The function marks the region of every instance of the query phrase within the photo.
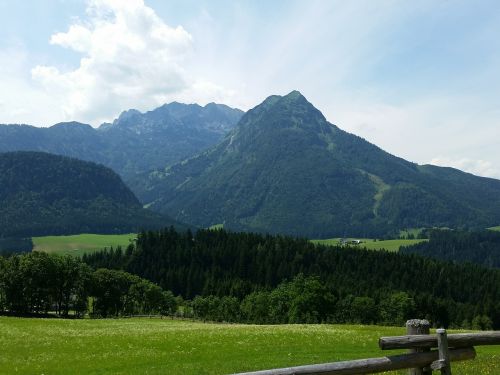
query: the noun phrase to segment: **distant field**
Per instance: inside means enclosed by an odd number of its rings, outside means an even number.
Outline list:
[[[266,326],[207,324],[166,319],[136,319],[78,320],[10,318],[0,317],[0,375],[23,374],[80,375],[87,374],[103,375],[216,374],[228,374],[236,372],[353,359],[384,356],[389,354],[378,349],[377,341],[380,336],[404,334],[404,328],[369,326],[327,325],[296,325]],[[500,374],[500,347],[479,347],[477,360],[453,365],[453,375],[479,374],[486,375]]]
[[[124,248],[136,237],[136,234],[130,233],[131,234],[113,235],[83,234],[67,236],[55,236],[33,237],[34,251],[42,251],[50,253],[67,254],[80,256],[85,253],[94,252],[105,247],[115,247],[120,246]],[[376,250],[385,249],[389,251],[398,251],[400,246],[405,246],[421,242],[426,240],[398,240],[375,241],[372,239],[360,239],[364,242],[358,245],[352,245],[358,247],[365,247],[369,249]],[[315,243],[329,245],[338,245],[341,238],[331,238],[333,239],[315,240],[311,240]],[[222,229],[222,224],[211,227],[213,229]]]
[[[113,246],[115,248],[118,246],[127,247],[132,239],[136,238],[137,234],[129,233],[131,234],[113,235],[83,234],[67,236],[55,236],[33,237],[34,251],[42,251],[50,253],[67,254],[79,256],[83,255],[85,253],[93,252],[104,248]]]
[[[215,230],[222,229],[224,229],[224,224],[215,224],[211,226],[207,229]]]
[[[375,241],[372,239],[364,239],[356,238],[362,241],[362,243],[355,245],[349,245],[353,247],[366,248],[372,250],[380,250],[384,249],[388,251],[392,251],[394,252],[398,251],[401,246],[407,246],[411,245],[425,241],[429,241],[426,239],[412,239],[414,240],[400,239],[379,241]],[[340,245],[340,238],[331,238],[333,239],[316,240],[312,240],[314,243],[326,245]]]
[[[490,230],[496,231],[500,231],[500,226],[495,226],[497,227],[493,227],[487,228]]]

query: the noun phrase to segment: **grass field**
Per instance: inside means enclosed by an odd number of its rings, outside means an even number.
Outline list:
[[[350,245],[357,247],[362,248],[366,247],[367,249],[374,250],[380,250],[384,249],[388,251],[392,251],[394,252],[398,251],[401,246],[406,246],[415,244],[427,240],[423,239],[413,239],[415,240],[400,239],[377,241],[372,240],[374,239],[363,239],[357,238],[363,241],[360,245]],[[312,240],[314,243],[326,245],[340,245],[340,238],[331,238],[333,239],[316,240]]]
[[[127,247],[131,240],[135,239],[137,234],[129,233],[131,234],[114,235],[84,234],[65,236],[55,236],[33,237],[34,251],[42,251],[50,253],[57,253],[63,255],[67,254],[80,256],[86,253],[92,252],[113,246],[115,248],[118,246]],[[390,251],[398,251],[400,246],[415,244],[425,240],[402,240],[398,239],[394,240],[376,241],[372,239],[361,239],[364,243],[354,246],[361,247],[365,247],[372,250],[377,250],[384,249]],[[311,240],[315,243],[329,245],[338,245],[341,238],[331,238],[333,239],[315,240]],[[221,229],[223,225],[220,224],[212,226],[211,229]]]
[[[354,359],[385,356],[389,353],[378,350],[377,341],[380,336],[404,334],[404,328],[369,326],[328,325],[293,325],[269,326],[230,325],[142,318],[138,319],[80,320],[7,318],[3,316],[0,320],[0,374],[43,374],[47,375],[86,374],[112,375],[159,374],[229,374],[235,372]],[[479,347],[477,360],[453,365],[453,375],[478,374],[486,375],[500,374],[500,347]]]
[[[224,224],[215,224],[211,226],[207,229],[215,230],[224,229]]]
[[[104,248],[113,246],[115,248],[118,246],[127,247],[132,239],[136,238],[137,234],[132,234],[112,235],[84,234],[65,236],[55,236],[33,237],[34,251],[42,251],[50,253],[67,254],[75,255],[79,256],[89,252],[93,252]]]

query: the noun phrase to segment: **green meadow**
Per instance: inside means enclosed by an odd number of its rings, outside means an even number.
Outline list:
[[[53,236],[33,237],[34,251],[42,251],[50,253],[57,253],[63,255],[69,254],[70,255],[80,256],[86,253],[94,252],[105,248],[121,246],[123,248],[127,247],[131,241],[135,239],[137,235],[132,233],[127,234],[113,235],[91,234],[83,234],[63,236]],[[365,238],[356,238],[363,241],[361,244],[352,246],[363,248],[364,247],[371,250],[379,250],[384,249],[388,251],[398,251],[400,246],[407,246],[427,240],[418,239],[412,240],[400,239],[377,241]],[[340,238],[330,238],[332,239],[312,240],[314,243],[328,245],[340,245]],[[210,228],[214,229],[218,229],[222,228],[222,223]]]
[[[404,239],[382,240],[378,240],[363,238],[355,238],[360,241],[361,239],[362,243],[355,245],[349,245],[347,246],[362,248],[366,248],[370,250],[385,250],[394,252],[398,251],[401,246],[407,246],[422,242],[423,241],[428,241],[425,239]],[[332,239],[315,240],[311,240],[315,243],[325,245],[340,245],[340,238],[330,238]],[[348,241],[356,239],[353,238],[349,238]]]
[[[395,352],[382,352],[377,345],[378,337],[404,334],[404,328],[372,326],[334,325],[286,325],[268,326],[216,324],[153,318],[94,320],[86,319],[78,320],[12,318],[0,317],[0,374],[44,374],[48,375],[87,374],[112,375],[201,374],[230,374],[236,372],[364,358],[385,356]],[[454,375],[475,374],[500,374],[500,347],[479,347],[477,360],[453,365]]]
[[[213,224],[215,225],[211,225],[208,229],[215,230],[224,229],[224,224]]]
[[[120,246],[124,248],[128,246],[131,241],[137,237],[137,235],[132,233],[127,234],[113,235],[89,234],[84,234],[65,236],[55,236],[33,237],[34,251],[42,251],[50,253],[57,253],[63,255],[67,254],[79,256],[85,253],[94,252],[100,249]]]

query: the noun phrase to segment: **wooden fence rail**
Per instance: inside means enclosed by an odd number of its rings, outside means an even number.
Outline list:
[[[438,346],[437,335],[408,335],[404,336],[383,337],[379,339],[379,347],[383,350],[398,349],[421,348],[433,348]],[[447,335],[448,343],[449,347],[455,347],[453,348],[489,345],[500,345],[500,332],[494,331],[492,332],[472,333],[450,334]]]
[[[438,329],[436,335],[422,334],[410,334],[405,336],[383,337],[379,339],[379,345],[382,350],[395,349],[409,349],[409,353],[391,356],[321,364],[292,367],[234,374],[235,375],[346,375],[369,374],[395,370],[408,369],[410,375],[430,374],[437,369],[443,375],[451,375],[451,362],[475,359],[476,353],[473,346],[482,345],[500,345],[500,332],[469,333],[448,335],[444,329]],[[412,320],[407,322],[407,333],[429,333],[429,323],[424,320]],[[431,351],[435,346],[439,349]]]
[[[261,371],[242,373],[234,375],[320,375],[344,375],[367,374],[405,369],[412,367],[422,367],[429,366],[440,358],[438,351],[429,351],[431,352],[405,354],[386,357],[356,360],[315,365],[310,365]],[[450,361],[461,361],[475,358],[476,354],[474,348],[450,349]]]

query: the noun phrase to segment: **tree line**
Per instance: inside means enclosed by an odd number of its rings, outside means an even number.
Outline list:
[[[488,230],[471,232],[469,231],[445,230],[434,230],[430,232],[429,242],[423,242],[413,245],[401,248],[399,252],[411,254],[411,253],[443,260],[459,262],[463,263],[468,262],[494,268],[500,268],[500,232]]]
[[[16,253],[31,252],[33,248],[33,243],[31,238],[4,238],[0,237],[0,255],[8,255]]]
[[[196,296],[191,303],[193,317],[200,319],[214,321],[240,322],[258,324],[328,323],[341,323],[402,325],[407,320],[415,316],[415,301],[406,292],[394,292],[378,302],[371,297],[349,295],[339,300],[332,291],[316,276],[306,276],[299,274],[290,281],[285,281],[279,284],[275,289],[255,291],[244,297],[241,301],[232,296]],[[491,322],[487,321],[487,327],[491,327]]]
[[[347,322],[401,324],[405,319],[414,317],[427,318],[438,326],[500,328],[500,271],[488,269],[472,264],[460,265],[412,255],[315,245],[304,239],[248,233],[232,233],[221,230],[199,230],[194,234],[189,231],[181,233],[171,227],[160,231],[148,231],[140,233],[136,242],[125,249],[111,249],[83,256],[83,260],[95,269],[105,267],[132,273],[152,281],[191,302],[186,310],[200,319],[266,323],[307,322]]]
[[[33,252],[26,254],[0,258],[0,312],[16,315],[36,315],[52,313],[67,317],[71,315],[81,317],[88,312],[91,316],[100,317],[108,317],[141,314],[172,314],[176,311],[177,302],[172,292],[164,290],[154,283],[121,270],[98,269],[94,271],[78,258],[67,256],[61,256],[39,252]]]

